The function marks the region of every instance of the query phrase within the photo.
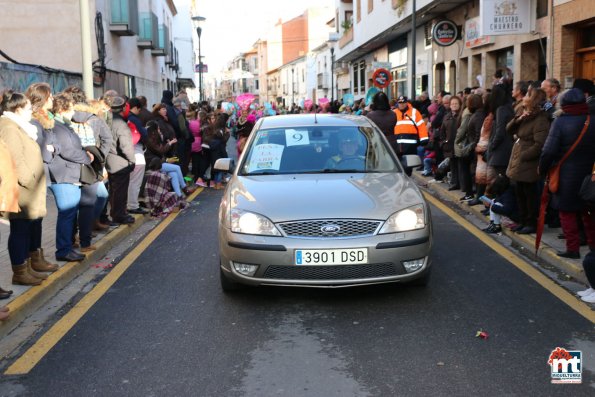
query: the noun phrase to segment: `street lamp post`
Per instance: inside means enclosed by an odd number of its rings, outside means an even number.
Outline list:
[[[292,72],[292,102],[291,106],[293,110],[293,104],[295,103],[294,98],[294,69],[293,66],[291,70]]]
[[[203,100],[202,76],[203,70],[203,66],[201,52],[201,38],[202,28],[198,25],[202,22],[206,20],[206,18],[201,16],[195,16],[190,19],[194,22],[196,26],[196,30],[198,38],[198,60],[199,72],[198,70],[199,76],[199,101],[202,102]]]
[[[203,100],[202,79],[202,70],[203,64],[202,66],[201,47],[201,34],[202,30],[201,27],[197,27],[196,29],[198,37],[198,46],[199,54],[198,52],[199,70],[199,101],[202,102]]]
[[[411,36],[412,44],[412,55],[411,78],[411,100],[415,100],[416,94],[416,39],[416,23],[417,25],[416,18],[416,1],[414,0],[412,2],[412,32]]]
[[[331,109],[333,105],[334,107],[334,47],[332,47],[330,48],[331,56]]]

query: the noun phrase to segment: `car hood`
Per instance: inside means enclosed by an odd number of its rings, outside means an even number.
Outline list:
[[[397,211],[425,201],[416,185],[402,173],[369,173],[367,174],[330,174],[326,175],[316,174],[287,175],[243,176],[233,177],[227,190],[231,207],[258,213],[264,215],[276,223],[281,222],[304,219],[337,218],[352,218],[384,220]]]

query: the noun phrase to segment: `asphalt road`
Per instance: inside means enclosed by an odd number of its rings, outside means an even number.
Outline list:
[[[230,295],[222,294],[219,285],[216,225],[220,191],[204,191],[188,211],[180,215],[115,284],[27,376],[1,377],[0,395],[65,396],[329,396],[498,395],[593,395],[595,348],[593,325],[484,245],[440,211],[433,209],[435,243],[433,251],[434,271],[428,288],[393,285],[331,290],[265,288],[253,289]],[[583,351],[583,385],[550,385],[549,353],[558,346]],[[480,328],[489,334],[487,340],[475,337]]]

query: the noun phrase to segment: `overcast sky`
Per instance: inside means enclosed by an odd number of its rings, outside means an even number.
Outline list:
[[[231,60],[240,53],[249,50],[254,43],[280,18],[286,21],[302,14],[305,9],[312,6],[327,6],[334,7],[335,0],[197,0],[199,15],[205,17],[206,21],[202,22],[201,45],[201,53],[203,57],[203,63],[207,64],[210,72],[217,72],[226,66],[227,62]]]

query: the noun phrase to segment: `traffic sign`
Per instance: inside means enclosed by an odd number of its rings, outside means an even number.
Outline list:
[[[372,78],[374,86],[380,88],[385,88],[389,86],[391,80],[391,76],[390,72],[386,69],[380,68],[382,69],[377,69],[373,74]]]

